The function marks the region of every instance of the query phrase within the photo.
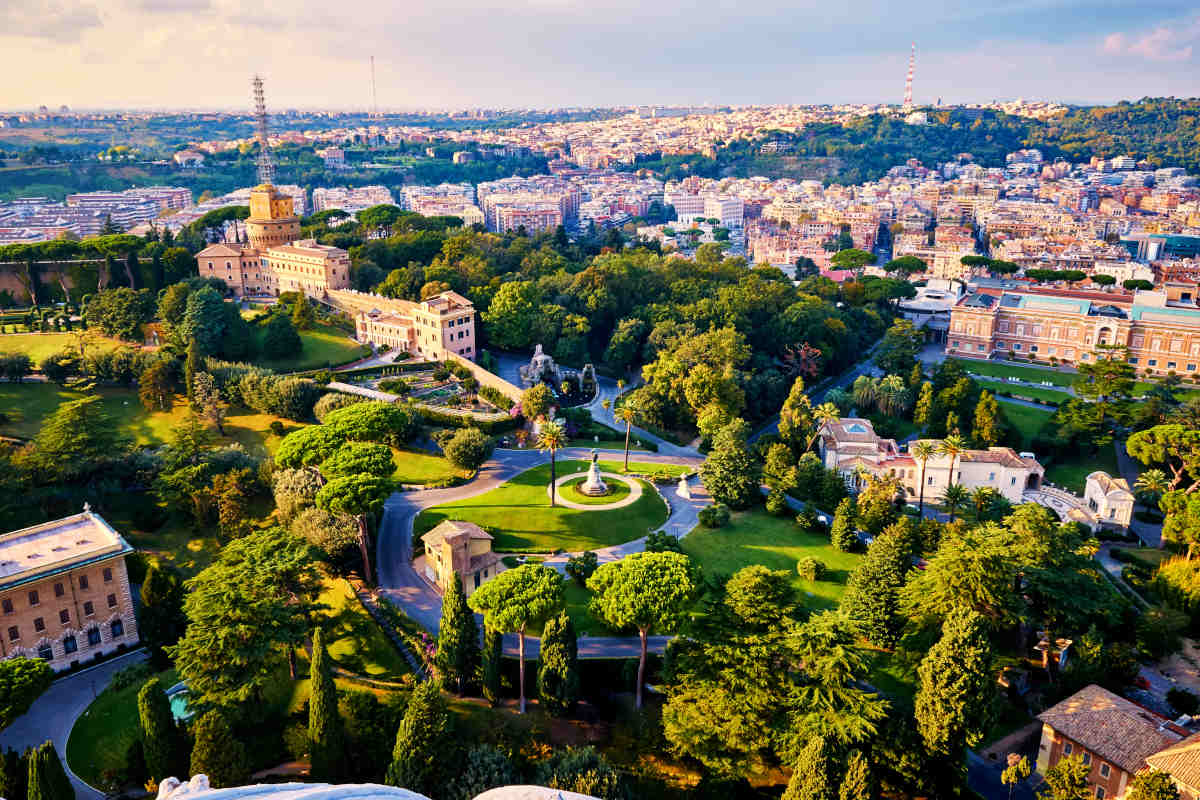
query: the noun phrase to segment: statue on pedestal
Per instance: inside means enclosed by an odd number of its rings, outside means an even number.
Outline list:
[[[609,489],[600,474],[598,466],[598,450],[592,449],[592,459],[588,474],[583,484],[580,485],[579,490],[582,494],[593,497],[606,495],[609,493]]]
[[[690,488],[687,481],[687,474],[680,476],[677,489],[677,496],[687,500],[691,500]]]

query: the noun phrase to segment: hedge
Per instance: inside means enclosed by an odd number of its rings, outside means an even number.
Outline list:
[[[518,424],[518,417],[513,417],[506,414],[501,415],[492,415],[492,419],[468,412],[460,414],[438,409],[427,405],[417,403],[415,408],[425,421],[432,424],[456,427],[479,427],[484,433],[491,434],[501,433],[515,429]]]

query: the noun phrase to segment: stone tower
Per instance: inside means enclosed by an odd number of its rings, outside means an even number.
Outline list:
[[[265,183],[253,188],[250,197],[250,215],[245,223],[250,246],[260,251],[264,251],[268,248],[289,243],[300,238],[300,219],[295,214],[291,197],[278,191],[273,185]]]

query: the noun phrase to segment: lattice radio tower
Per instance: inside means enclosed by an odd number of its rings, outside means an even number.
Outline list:
[[[252,82],[255,105],[255,112],[258,144],[260,148],[257,160],[258,177],[260,184],[274,184],[275,168],[268,140],[268,123],[262,77],[255,75]]]
[[[905,112],[911,111],[913,104],[912,92],[915,62],[915,43],[913,43],[910,58],[906,79],[903,106]]]

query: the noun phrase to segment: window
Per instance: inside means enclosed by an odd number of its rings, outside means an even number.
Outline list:
[[[78,649],[78,644],[75,636],[69,635],[63,639],[63,645],[64,653],[75,653]]]
[[[1085,765],[1091,765],[1091,753],[1084,751],[1081,756],[1082,763]]]
[[[70,619],[69,611],[66,609],[61,609],[59,616],[61,624],[68,624]]]
[[[8,614],[13,613],[13,604],[11,599],[5,598],[0,605],[2,605],[3,613]]]
[[[29,602],[30,606],[38,606],[40,601],[38,592],[35,590],[33,590],[28,593]]]
[[[1022,349],[1022,344],[1020,343],[1014,343],[1013,345],[1013,349],[1017,351],[1023,350]]]
[[[38,647],[38,658],[47,661],[51,660],[53,656],[51,646],[48,644],[44,644]]]
[[[105,583],[111,582],[113,578],[113,574],[111,568],[105,568],[102,573],[103,579]]]
[[[1150,359],[1147,361],[1147,365],[1151,367],[1156,367],[1157,365],[1157,359]]]
[[[1167,363],[1167,368],[1168,370],[1172,370],[1176,369],[1177,365],[1177,363],[1173,361]]]
[[[1101,763],[1099,770],[1100,775],[1105,778],[1109,777],[1111,771],[1109,763]]]
[[[83,609],[85,616],[92,616],[94,613],[94,605],[91,601],[87,601],[83,603]]]
[[[477,571],[474,576],[474,588],[479,589],[481,581],[480,575]]]
[[[112,638],[120,638],[124,635],[123,622],[121,619],[117,619],[112,622],[110,629]]]
[[[19,639],[20,635],[19,628],[16,626],[10,626],[8,629],[8,637],[10,641],[15,641]]]
[[[1063,751],[1064,755],[1069,756],[1073,753],[1073,744],[1070,742],[1066,742],[1064,746],[1064,750]]]
[[[54,591],[55,597],[62,597],[64,594],[64,588],[63,583],[59,582],[54,584]]]
[[[1096,787],[1096,792],[1095,797],[1099,800],[1103,800],[1106,796],[1105,791],[1103,787]]]
[[[86,575],[79,575],[79,588],[85,590],[89,588],[89,584],[88,579]]]
[[[988,481],[992,483],[995,479],[996,473],[994,472],[990,472],[988,476]]]
[[[42,632],[45,628],[44,619],[40,617],[34,619],[34,628],[36,632]]]
[[[90,646],[100,645],[101,641],[101,633],[99,627],[93,627],[88,630],[88,642]]]
[[[117,598],[115,594],[108,594],[106,600],[109,608],[115,608],[117,605]]]
[[[1039,350],[1039,345],[1034,344],[1030,346],[1030,352],[1038,352]]]

